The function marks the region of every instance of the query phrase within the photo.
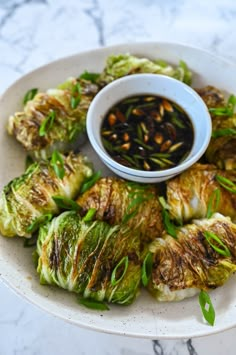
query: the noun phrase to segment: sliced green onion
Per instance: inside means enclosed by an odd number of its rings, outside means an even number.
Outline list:
[[[36,88],[32,88],[34,89],[30,89],[29,92],[28,90],[23,99],[23,104],[25,105],[26,103],[34,98],[38,91],[38,89]]]
[[[153,255],[150,251],[146,256],[143,262],[141,272],[141,276],[142,284],[146,287],[151,277],[153,261]]]
[[[47,214],[45,214],[37,218],[28,226],[26,230],[28,233],[32,233],[36,231],[40,226],[40,225],[50,221],[52,219],[53,215],[49,213]]]
[[[180,60],[179,63],[179,67],[182,68],[183,72],[184,72],[183,81],[185,83],[188,85],[191,85],[192,78],[192,74],[187,65],[183,60]]]
[[[125,224],[138,213],[138,209],[136,209],[130,213],[127,213],[123,216],[122,221],[122,222],[120,223]]]
[[[128,268],[129,261],[128,256],[124,256],[126,257],[123,257],[113,270],[112,272],[111,279],[111,285],[114,286],[118,284],[123,278],[124,277],[126,272]],[[118,269],[122,268],[123,266],[123,271],[121,275],[117,280],[116,278],[116,274]]]
[[[212,132],[212,137],[215,138],[222,137],[220,136],[236,135],[236,129],[230,128],[227,128],[223,129],[219,129]]]
[[[82,185],[80,190],[80,194],[81,194],[88,190],[100,179],[101,175],[101,171],[98,171],[96,172],[91,176],[87,179],[86,179]]]
[[[96,213],[97,210],[94,208],[90,208],[87,212],[85,216],[84,215],[83,220],[84,222],[88,222],[92,221],[93,218]]]
[[[236,103],[236,96],[232,95],[230,95],[230,96],[225,107],[211,108],[209,108],[209,112],[212,113],[217,116],[233,116]]]
[[[54,110],[50,110],[49,114],[47,116],[42,122],[39,129],[39,136],[45,136],[48,131],[52,128],[56,115],[55,111]]]
[[[85,72],[81,74],[79,78],[82,79],[90,81],[93,83],[96,83],[97,79],[99,78],[100,74],[86,71],[83,71]]]
[[[58,178],[63,179],[63,178],[65,175],[64,161],[62,155],[56,150],[55,150],[52,155],[50,163],[54,170]]]
[[[163,196],[160,196],[158,199],[162,207],[167,210],[171,208],[170,207]]]
[[[76,109],[81,100],[81,88],[80,83],[77,83],[73,86],[72,91],[73,96],[71,97],[70,104],[72,109]]]
[[[221,192],[219,188],[216,188],[212,193],[209,199],[208,205],[207,207],[207,211],[206,218],[210,218],[215,212],[217,212],[219,206],[220,200]]]
[[[75,201],[69,198],[61,196],[52,196],[52,198],[59,208],[65,209],[66,210],[70,210],[79,211],[81,208]]]
[[[201,291],[199,294],[199,302],[202,312],[203,315],[206,321],[212,326],[214,325],[215,319],[215,311],[209,295],[206,291],[201,290]]]
[[[231,256],[231,253],[227,246],[226,246],[220,238],[220,237],[215,234],[214,233],[209,231],[202,232],[205,237],[207,241],[214,250],[219,254],[224,256],[229,257]],[[219,247],[214,244],[211,240],[213,240],[217,242],[222,248]]]
[[[236,184],[230,180],[220,175],[216,175],[216,179],[222,187],[229,191],[233,193],[236,193]]]
[[[177,238],[176,226],[171,222],[169,214],[167,210],[166,209],[162,209],[162,213],[163,221],[166,232],[174,238]]]
[[[93,300],[80,297],[78,297],[78,303],[90,309],[97,310],[101,310],[101,311],[105,310],[109,310],[109,307],[103,302]]]

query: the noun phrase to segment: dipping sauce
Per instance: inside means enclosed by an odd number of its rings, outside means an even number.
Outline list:
[[[110,109],[106,115],[102,124],[101,131],[102,140],[104,147],[112,158],[119,163],[131,168],[148,171],[154,171],[168,169],[178,165],[183,160],[187,157],[192,147],[194,138],[194,130],[190,119],[183,109],[175,103],[159,96],[147,95],[134,96],[129,97],[119,102]]]

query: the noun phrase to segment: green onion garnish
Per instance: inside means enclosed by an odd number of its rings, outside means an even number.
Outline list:
[[[86,191],[92,187],[97,181],[98,180],[100,179],[101,175],[101,171],[98,171],[96,172],[87,179],[86,179],[82,185],[80,190],[80,194],[84,193]]]
[[[73,96],[71,97],[70,104],[72,109],[76,109],[81,100],[81,88],[80,83],[77,83],[73,86],[72,90],[72,94]]]
[[[233,193],[236,193],[236,184],[234,183],[230,180],[220,175],[216,175],[216,177],[215,177],[219,184],[224,188],[229,191]]]
[[[93,218],[96,213],[97,210],[94,208],[90,208],[87,212],[85,216],[84,215],[83,220],[84,222],[88,222],[92,221]]]
[[[65,174],[64,161],[62,155],[56,150],[55,150],[52,155],[50,163],[54,170],[58,178],[63,179],[63,178]]]
[[[123,278],[127,270],[129,262],[128,256],[124,256],[126,257],[123,257],[113,270],[112,272],[111,279],[111,285],[114,286],[118,284]],[[117,270],[122,268],[123,266],[123,271],[121,275],[117,280],[116,277]]]
[[[90,309],[99,310],[109,310],[109,308],[104,302],[96,301],[91,299],[81,298],[83,297],[78,297],[78,303]]]
[[[220,237],[215,234],[214,233],[209,231],[202,232],[205,237],[207,241],[214,250],[219,254],[224,256],[229,257],[231,256],[231,253],[227,246],[226,246],[220,238]],[[212,241],[212,240],[217,242],[222,248],[219,247],[215,245]]]
[[[212,132],[212,137],[215,138],[222,137],[220,136],[236,135],[236,129],[230,128],[227,128],[223,129],[219,129]]]
[[[169,214],[167,210],[166,209],[162,209],[162,213],[163,221],[166,232],[174,238],[177,238],[176,226],[171,222]]]
[[[67,210],[70,210],[79,211],[81,208],[75,201],[71,199],[66,197],[60,196],[54,195],[56,196],[52,196],[52,198],[59,208]]]
[[[201,290],[201,291],[199,294],[199,302],[202,312],[203,315],[206,321],[212,326],[214,325],[215,319],[215,311],[209,295],[206,291]]]
[[[218,207],[219,207],[221,192],[219,188],[218,188],[214,190],[210,196],[207,208],[207,211],[206,218],[210,218],[215,212],[217,212]]]
[[[42,122],[39,129],[39,136],[45,136],[46,133],[52,128],[56,115],[55,111],[54,110],[50,110],[49,114],[47,116]]]
[[[28,226],[26,230],[28,233],[32,233],[36,231],[40,226],[40,225],[45,223],[51,220],[53,216],[52,214],[48,213],[49,214],[45,214],[37,218]]]
[[[97,73],[93,73],[91,72],[85,71],[85,72],[81,74],[79,78],[82,79],[90,81],[93,83],[97,83],[96,82],[99,77],[101,75]]]
[[[230,96],[225,107],[211,108],[209,108],[209,112],[217,116],[233,116],[236,103],[236,96],[232,95],[230,95]]]
[[[38,89],[36,88],[32,88],[34,89],[30,89],[29,92],[28,90],[23,99],[23,104],[25,105],[26,103],[34,98],[38,91]]]
[[[142,284],[146,287],[151,277],[152,270],[153,258],[153,254],[150,252],[149,251],[145,258],[143,262],[141,272],[141,276]]]

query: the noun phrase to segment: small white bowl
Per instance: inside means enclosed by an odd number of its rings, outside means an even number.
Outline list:
[[[198,161],[205,151],[210,141],[212,128],[210,115],[205,104],[199,95],[189,86],[177,80],[167,76],[155,74],[135,74],[118,79],[109,84],[100,91],[93,100],[87,114],[87,131],[90,142],[94,149],[106,166],[116,174],[126,179],[143,183],[157,183],[169,179],[185,170]],[[194,131],[194,140],[192,148],[187,158],[173,168],[157,171],[151,171],[139,170],[128,167],[118,163],[110,156],[103,146],[101,136],[101,126],[104,118],[111,107],[120,101],[128,97],[137,95],[154,95],[163,97],[174,102],[184,109],[190,119],[191,119]]]

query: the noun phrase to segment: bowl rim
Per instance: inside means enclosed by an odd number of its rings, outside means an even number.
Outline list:
[[[165,177],[167,178],[180,173],[191,166],[203,155],[209,144],[211,138],[212,126],[211,116],[205,103],[198,93],[190,86],[179,80],[169,76],[161,74],[147,73],[142,73],[138,74],[135,74],[124,76],[113,81],[100,90],[94,98],[91,103],[87,113],[86,125],[87,135],[92,146],[98,155],[110,169],[112,168],[124,174],[143,179],[148,178],[160,178]],[[135,80],[138,78],[139,80],[146,79],[156,80],[159,79],[175,83],[177,85],[184,90],[189,92],[201,106],[205,114],[205,118],[204,122],[205,126],[204,130],[205,134],[202,138],[203,140],[200,149],[188,159],[187,158],[191,154],[192,148],[185,160],[172,168],[162,170],[148,171],[128,167],[117,162],[112,158],[106,150],[101,148],[102,144],[100,145],[95,136],[96,127],[93,123],[93,117],[97,104],[100,102],[101,98],[124,82]],[[106,112],[110,107],[108,104]],[[136,95],[134,91],[131,95]],[[168,91],[165,95],[168,96]],[[185,109],[186,113],[188,114],[187,110]],[[191,115],[189,115],[189,116],[191,120]]]

